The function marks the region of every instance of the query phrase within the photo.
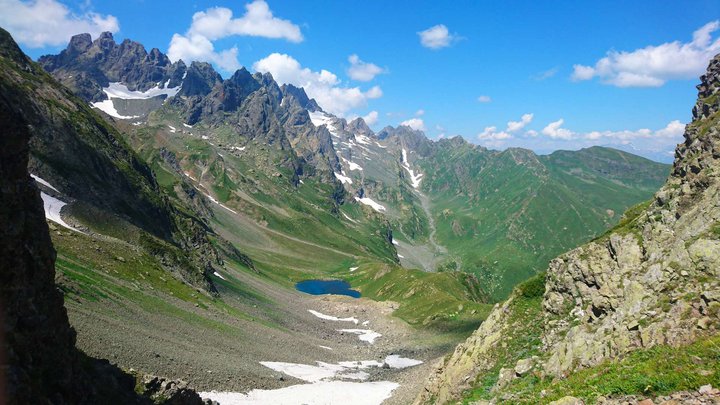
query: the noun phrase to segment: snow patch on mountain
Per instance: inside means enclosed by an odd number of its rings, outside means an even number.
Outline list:
[[[41,192],[41,197],[42,197],[45,215],[46,218],[64,227],[69,229],[81,233],[85,233],[68,224],[62,219],[61,215],[61,211],[64,206],[68,204],[43,192]]]
[[[403,147],[402,152],[402,166],[409,174],[412,187],[416,189],[419,187],[423,174],[419,173],[415,174],[414,170],[410,168],[409,162],[407,158],[407,152]]]
[[[383,212],[386,208],[382,205],[376,202],[370,198],[368,197],[360,198],[355,196],[355,200],[365,205],[367,205],[371,207],[375,210],[379,212]]]
[[[119,82],[111,82],[108,87],[102,89],[105,94],[110,98],[116,98],[125,100],[138,99],[148,99],[164,95],[168,97],[173,97],[181,90],[181,85],[173,88],[166,87],[169,85],[169,79],[161,88],[159,83],[154,87],[144,92],[129,90],[127,86]]]
[[[312,112],[308,112],[312,123],[317,127],[325,125],[329,132],[334,136],[339,137],[339,132],[334,123],[335,117],[320,111],[316,111]]]
[[[373,344],[376,339],[383,335],[372,330],[366,329],[341,329],[337,331],[343,332],[357,334],[359,339],[368,343]]]
[[[112,100],[113,99],[105,100],[91,104],[91,106],[99,109],[109,115],[115,118],[122,119],[132,119],[140,117],[138,116],[124,116],[119,113],[116,109]]]
[[[30,174],[31,177],[37,182],[59,193],[60,193],[60,191],[45,180],[34,174]]]
[[[312,310],[308,310],[310,313],[321,319],[333,321],[353,322],[356,324],[360,323],[358,319],[354,317],[340,318],[333,316],[324,314],[317,311]]]
[[[341,175],[341,173],[334,172],[335,177],[343,184],[348,183],[348,184],[352,184],[353,183],[351,178],[344,175],[344,171]]]
[[[350,171],[357,170],[362,171],[363,169],[361,166],[343,157],[340,158],[347,163]]]
[[[199,395],[203,398],[210,399],[225,405],[258,404],[288,405],[293,404],[322,405],[340,403],[346,405],[369,405],[380,404],[392,395],[393,391],[400,386],[396,383],[387,381],[375,382],[362,382],[330,381],[311,384],[302,384],[274,390],[253,390],[246,394],[229,392],[200,392]]]

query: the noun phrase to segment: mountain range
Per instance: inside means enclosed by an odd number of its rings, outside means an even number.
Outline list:
[[[687,173],[704,173],[702,164],[674,165],[669,185],[664,185],[672,167],[611,148],[598,147],[540,155],[525,149],[490,150],[457,138],[433,140],[405,125],[373,131],[362,118],[348,119],[327,113],[299,87],[277,83],[270,74],[252,73],[243,68],[225,79],[208,63],[172,61],[160,51],[127,39],[118,45],[110,33],[74,35],[65,51],[30,62],[4,31],[0,43],[0,93],[14,116],[30,129],[28,170],[39,189],[57,258],[54,263],[71,325],[78,330],[77,346],[92,357],[109,358],[122,369],[191,380],[198,389],[248,390],[286,386],[285,379],[269,375],[261,363],[281,353],[307,363],[330,356],[337,362],[347,353],[379,356],[414,353],[428,360],[444,355],[479,326],[471,338],[438,368],[419,402],[491,397],[480,390],[485,377],[511,398],[525,398],[498,382],[510,363],[530,358],[534,367],[559,375],[575,369],[569,363],[590,367],[637,345],[641,322],[655,322],[656,317],[624,317],[619,322],[631,332],[629,347],[615,339],[606,352],[594,346],[588,355],[577,348],[581,339],[595,339],[612,328],[596,322],[610,318],[623,294],[590,294],[585,290],[602,288],[587,271],[611,272],[593,263],[617,260],[616,242],[630,246],[639,232],[651,232],[637,218],[652,222],[670,218],[693,202],[675,195]],[[413,332],[399,333],[389,326],[383,334],[411,339],[412,344],[380,346],[370,353],[345,335],[333,342],[341,350],[330,354],[325,340],[338,330],[327,324],[307,330],[314,317],[308,306],[321,305],[359,310],[343,301],[312,301],[292,290],[299,280],[343,279],[378,305],[368,312],[390,313]],[[520,322],[533,323],[533,316],[563,326],[545,331],[542,340],[554,346],[537,359],[528,354],[537,347],[508,345],[507,357],[480,364],[490,327],[511,328],[505,318],[523,312]],[[698,135],[713,127],[713,90],[695,109]],[[680,152],[684,162],[709,154],[700,134]],[[658,198],[675,202],[672,210],[660,208],[644,216],[645,207],[660,207]],[[531,328],[528,336],[506,335],[539,342],[541,332]],[[642,235],[630,250],[648,253]],[[582,336],[567,345],[559,335]],[[676,262],[683,268],[697,263],[680,258]],[[658,256],[667,254],[662,241],[657,243]],[[395,322],[372,318],[377,327]],[[405,393],[398,404],[413,398],[415,393]],[[707,179],[698,174],[689,188]],[[626,270],[631,281],[637,271]]]
[[[387,221],[384,239],[373,243],[387,246],[371,248],[376,257],[429,271],[464,271],[478,276],[484,288],[494,299],[503,299],[514,285],[541,270],[552,257],[598,235],[617,222],[627,208],[646,199],[663,183],[669,167],[610,148],[593,147],[579,151],[560,151],[542,157],[523,149],[492,151],[468,143],[459,137],[432,142],[421,132],[402,126],[373,132],[360,117],[348,122],[325,112],[298,87],[277,84],[269,74],[253,74],[242,68],[225,81],[207,64],[194,62],[188,67],[181,61],[172,64],[157,48],[147,52],[142,45],[127,39],[118,45],[107,32],[92,42],[87,34],[74,37],[66,50],[55,56],[43,56],[38,63],[85,100],[115,118],[133,146],[166,180],[168,189],[180,182],[202,184],[213,199],[281,232],[293,225],[292,233],[325,244],[327,228],[351,236],[359,218],[346,211],[358,203],[369,206]],[[305,184],[324,189],[313,193],[334,218],[313,230],[314,224],[290,225],[303,217],[287,212],[287,205],[313,206],[313,201],[302,201]],[[399,256],[394,256],[392,240]]]

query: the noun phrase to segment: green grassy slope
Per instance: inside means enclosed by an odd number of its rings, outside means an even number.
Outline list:
[[[466,145],[439,143],[437,153],[421,162],[427,176],[423,189],[431,196],[438,232],[437,239],[449,249],[452,262],[464,271],[476,274],[495,299],[503,299],[516,284],[544,268],[551,258],[602,233],[616,223],[627,208],[649,198],[664,181],[668,171],[668,166],[612,149],[596,147],[574,152],[560,151],[547,156],[538,156],[528,150],[512,149],[501,152],[492,152]]]

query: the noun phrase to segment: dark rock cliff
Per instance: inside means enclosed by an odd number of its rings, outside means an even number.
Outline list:
[[[143,385],[144,395],[135,393],[136,380],[134,376],[128,375],[106,361],[89,358],[75,348],[75,331],[70,327],[61,292],[55,287],[55,256],[44,214],[40,193],[28,172],[29,141],[32,127],[16,112],[15,99],[8,98],[6,92],[0,92],[0,124],[4,128],[0,140],[0,250],[0,360],[0,403],[15,404],[90,404],[103,403],[126,404],[151,404],[162,396],[171,404],[203,404],[197,394],[183,385],[170,391],[161,391],[148,385]],[[21,57],[18,49],[4,48],[2,56]]]

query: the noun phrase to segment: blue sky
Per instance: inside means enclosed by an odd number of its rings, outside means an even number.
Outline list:
[[[184,59],[193,58],[211,60],[226,77],[237,66],[270,71],[280,80],[306,85],[324,109],[346,117],[367,116],[375,128],[403,123],[424,129],[429,137],[462,135],[469,141],[497,149],[519,145],[544,153],[557,149],[575,149],[593,144],[608,145],[632,150],[655,159],[670,160],[674,144],[681,140],[682,124],[689,122],[699,76],[711,56],[720,51],[720,1],[606,1],[600,2],[476,1],[430,2],[402,1],[254,1],[237,1],[93,0],[74,2],[63,0],[0,0],[0,25],[12,33],[31,57],[60,51],[73,31],[113,31],[117,41],[129,38]],[[200,11],[203,15],[193,25],[193,16]]]

